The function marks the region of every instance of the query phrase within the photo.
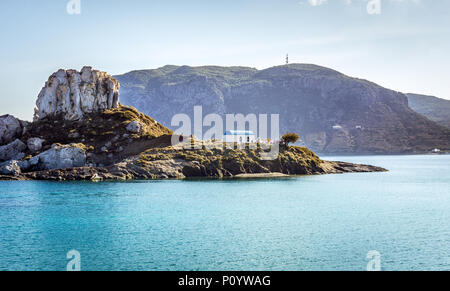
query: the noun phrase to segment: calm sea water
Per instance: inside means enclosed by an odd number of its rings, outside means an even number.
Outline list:
[[[389,173],[349,174],[290,178],[284,179],[237,181],[167,181],[110,183],[0,182],[0,270],[66,270],[67,252],[74,249],[80,252],[82,270],[366,270],[368,251],[375,250],[381,253],[383,270],[450,270],[450,156],[371,156],[367,157],[327,157],[327,159],[371,164],[389,168]]]

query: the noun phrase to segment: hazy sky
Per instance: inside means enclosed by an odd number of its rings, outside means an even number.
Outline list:
[[[368,0],[139,0],[81,0],[81,14],[70,15],[66,10],[69,0],[2,0],[0,10],[1,55],[0,64],[0,115],[9,113],[24,119],[31,119],[36,98],[49,75],[60,68],[81,69],[85,64],[112,74],[121,74],[132,70],[156,68],[167,64],[182,65],[238,65],[265,68],[284,63],[285,56],[288,52],[292,63],[312,63],[333,68],[351,76],[367,79],[394,90],[427,94],[450,99],[450,0],[381,0],[381,14],[372,15],[367,12]]]

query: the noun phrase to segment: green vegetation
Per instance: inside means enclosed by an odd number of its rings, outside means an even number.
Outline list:
[[[289,146],[290,143],[294,143],[298,142],[300,138],[298,134],[296,133],[287,133],[283,135],[282,138],[283,143],[287,146]]]

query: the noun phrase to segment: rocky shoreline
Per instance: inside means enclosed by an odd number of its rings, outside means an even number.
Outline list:
[[[289,177],[303,175],[316,175],[333,174],[356,173],[385,172],[388,170],[382,168],[368,165],[353,164],[344,162],[335,162],[323,161],[322,167],[323,171],[318,171],[311,174],[305,174],[297,173],[285,174],[277,172],[269,173],[244,173],[235,175],[219,176],[197,175],[187,176],[183,173],[186,168],[182,167],[180,169],[179,165],[183,165],[183,161],[166,161],[163,166],[154,164],[152,167],[140,167],[133,164],[128,164],[116,165],[104,168],[85,167],[32,172],[21,174],[16,176],[0,175],[0,181],[24,181],[31,180],[54,181],[90,181],[94,182],[105,181],[155,180],[174,179],[203,178],[230,179],[237,179],[256,178],[263,179]],[[186,164],[188,168],[195,167],[195,164]],[[160,171],[165,167],[166,172]],[[151,171],[152,168],[158,171]],[[170,164],[173,168],[169,169]]]
[[[51,76],[38,97],[34,119],[31,123],[19,120],[10,115],[0,116],[0,180],[103,181],[110,181],[201,178],[270,177],[288,175],[312,175],[363,172],[378,172],[387,170],[378,167],[338,162],[323,161],[308,148],[281,146],[279,154],[275,159],[268,161],[261,158],[261,144],[248,145],[244,148],[230,147],[222,142],[197,140],[191,137],[192,150],[172,145],[173,132],[134,108],[121,105],[119,101],[119,83],[106,73],[93,70],[89,67],[85,67],[79,72],[72,70],[61,70]],[[187,139],[180,135],[177,139]]]
[[[138,155],[128,157],[119,162],[101,167],[84,166],[80,167],[33,171],[11,176],[0,175],[0,180],[38,180],[61,181],[113,181],[146,180],[180,179],[195,178],[214,178],[218,179],[255,177],[264,178],[282,177],[289,176],[379,172],[383,172],[388,170],[376,166],[355,164],[344,162],[335,162],[322,160],[308,149],[299,147],[289,147],[281,149],[277,159],[267,161],[260,158],[259,149],[228,149],[224,148],[208,149],[179,149],[163,143],[171,136],[163,136],[152,140],[160,146],[150,148]]]

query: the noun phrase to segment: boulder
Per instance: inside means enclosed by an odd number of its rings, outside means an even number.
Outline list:
[[[32,152],[37,152],[41,150],[42,149],[42,145],[44,141],[43,139],[37,138],[29,138],[27,142],[28,149]]]
[[[40,160],[39,156],[34,156],[36,157],[31,157],[33,158],[29,159],[30,166],[36,166],[38,165]]]
[[[14,161],[9,161],[0,165],[0,174],[7,175],[16,176],[21,174],[21,169],[17,161],[13,160]]]
[[[17,138],[21,136],[24,131],[24,127],[25,123],[11,115],[2,115],[4,116],[0,116],[0,145],[8,144],[9,143],[13,141]]]
[[[68,120],[81,120],[86,113],[102,112],[107,109],[115,108],[119,106],[119,82],[105,72],[94,70],[90,67],[84,67],[80,72],[73,70],[60,70],[52,75],[48,80],[38,96],[34,118],[35,122],[49,116],[59,115]]]
[[[22,172],[27,171],[29,168],[30,170],[31,165],[29,160],[22,160],[17,163],[19,167]]]
[[[85,150],[75,143],[70,145],[53,145],[52,148],[42,153],[38,156],[39,160],[38,168],[45,170],[49,170],[62,169],[82,167],[86,165],[86,154]]]
[[[21,140],[17,139],[15,141],[8,144],[4,146],[0,146],[0,162],[3,161],[9,161],[15,159],[21,159],[26,155],[22,152],[27,149],[27,147]]]
[[[138,133],[136,134],[142,133],[143,127],[142,123],[141,123],[137,121],[132,121],[127,125],[126,130],[132,133]]]
[[[25,153],[21,152],[22,153],[19,153],[16,155],[15,156],[13,159],[17,160],[21,160],[25,158],[26,154],[25,156]]]

